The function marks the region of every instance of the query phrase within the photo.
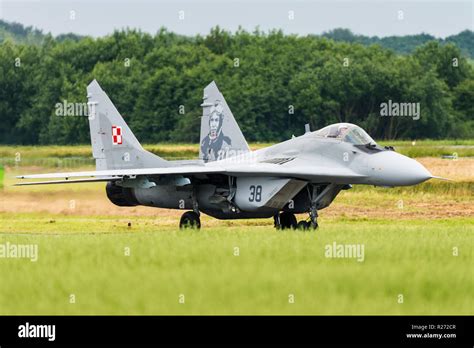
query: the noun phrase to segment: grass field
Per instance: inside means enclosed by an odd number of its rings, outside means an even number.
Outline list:
[[[144,207],[122,208],[112,205],[104,195],[104,183],[87,185],[12,187],[18,173],[51,171],[50,166],[26,166],[24,161],[5,168],[5,185],[0,195],[0,244],[38,244],[38,260],[0,257],[0,314],[474,314],[474,199],[474,159],[461,156],[457,161],[425,156],[418,159],[434,174],[451,178],[455,182],[431,181],[415,187],[388,189],[359,186],[341,193],[330,207],[320,212],[320,229],[315,232],[275,231],[271,219],[230,221],[220,221],[204,216],[202,231],[178,231],[177,225],[181,212]],[[32,148],[27,156],[33,159],[40,154],[47,160],[68,159],[81,153],[82,147],[63,148]],[[327,246],[353,244],[364,248],[363,258],[326,258]],[[428,149],[439,148],[443,151],[454,146],[461,146],[471,151],[472,141],[459,144],[435,142],[425,144]],[[169,148],[170,153],[182,153],[188,145],[179,145],[177,149]],[[0,147],[1,154],[16,153],[12,148]],[[82,163],[79,168],[90,169],[90,165]]]
[[[37,243],[39,247],[38,262],[8,259],[1,262],[0,314],[271,314],[473,314],[472,236],[474,232],[472,219],[439,220],[428,224],[423,221],[351,220],[325,221],[321,230],[315,233],[277,232],[268,224],[261,226],[210,227],[200,231],[180,231],[173,227],[163,227],[153,218],[135,218],[131,229],[118,217],[70,217],[58,219],[53,224],[43,216],[20,215],[2,217],[4,222],[25,233],[12,235],[1,234],[0,241],[21,244]],[[325,257],[325,246],[334,242],[365,244],[364,262],[353,259],[331,259]],[[453,247],[459,247],[459,256],[453,256]],[[75,304],[69,303],[71,293],[75,295]],[[400,293],[404,298],[403,304],[397,303]],[[184,303],[179,303],[180,295],[184,295]],[[290,295],[294,295],[294,303],[289,303]],[[239,248],[239,256],[235,256],[235,247]],[[130,248],[130,256],[125,255],[126,248]]]

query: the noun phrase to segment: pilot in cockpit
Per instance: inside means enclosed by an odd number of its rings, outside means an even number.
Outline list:
[[[337,133],[335,137],[339,139],[345,138],[344,137],[347,133],[349,129],[347,125],[343,124],[338,127]]]

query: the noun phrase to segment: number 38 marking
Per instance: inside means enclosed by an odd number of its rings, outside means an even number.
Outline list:
[[[250,202],[260,202],[261,200],[262,190],[262,186],[260,185],[254,186],[256,185],[251,185],[249,189],[250,189],[249,203]]]

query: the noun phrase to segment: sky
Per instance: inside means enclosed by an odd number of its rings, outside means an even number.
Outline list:
[[[115,29],[134,28],[154,34],[163,26],[174,32],[187,35],[206,34],[216,25],[234,32],[240,25],[244,30],[252,31],[257,27],[265,31],[272,29],[282,29],[285,33],[302,35],[317,34],[339,27],[351,29],[354,33],[372,36],[384,36],[426,33],[443,38],[467,29],[474,30],[474,0],[452,1],[403,1],[373,0],[369,1],[345,0],[322,1],[314,0],[279,1],[259,0],[214,0],[210,1],[192,0],[159,1],[140,0],[0,0],[0,18],[7,21],[12,21],[37,28],[55,35],[72,32],[78,34],[97,37],[112,33]]]

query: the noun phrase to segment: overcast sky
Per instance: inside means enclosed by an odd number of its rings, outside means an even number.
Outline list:
[[[154,34],[162,25],[176,33],[192,35],[208,33],[211,28],[217,25],[235,31],[239,25],[252,32],[258,25],[262,30],[275,29],[283,29],[285,33],[310,34],[317,34],[339,27],[348,28],[358,34],[383,36],[428,33],[438,37],[445,37],[467,29],[473,30],[474,22],[474,0],[460,1],[389,1],[385,0],[373,1],[312,1],[308,0],[292,1],[244,0],[196,1],[184,0],[167,1],[133,0],[0,0],[0,17],[5,20],[34,26],[54,35],[71,32],[84,35],[101,36],[126,27],[140,29]],[[295,19],[289,19],[293,13]]]

